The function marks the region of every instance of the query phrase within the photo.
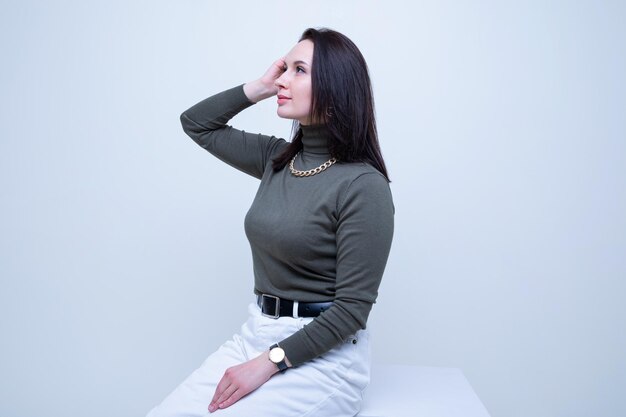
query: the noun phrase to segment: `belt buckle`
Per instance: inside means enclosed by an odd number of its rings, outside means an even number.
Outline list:
[[[275,319],[277,319],[281,316],[279,314],[280,312],[280,298],[276,296],[266,294],[262,294],[262,307],[261,311],[263,316]],[[265,311],[265,300],[267,299],[273,299],[275,302],[275,310],[274,315],[268,314]]]

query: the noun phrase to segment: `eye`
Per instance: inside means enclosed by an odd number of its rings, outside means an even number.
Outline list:
[[[304,67],[298,66],[296,68],[296,72],[300,72],[300,71],[304,73],[305,72],[303,68]]]

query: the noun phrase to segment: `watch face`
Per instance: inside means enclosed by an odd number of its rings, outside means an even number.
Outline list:
[[[277,363],[283,361],[285,357],[285,353],[283,349],[279,347],[274,347],[276,348],[271,349],[269,353],[269,357],[272,362]]]

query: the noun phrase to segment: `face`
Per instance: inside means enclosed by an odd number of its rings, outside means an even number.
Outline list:
[[[311,107],[312,94],[311,81],[311,69],[314,45],[312,41],[308,40],[303,40],[294,46],[284,59],[286,69],[280,77],[275,82],[276,87],[278,87],[278,106],[277,113],[279,117],[297,120],[303,125],[310,125],[309,115]]]

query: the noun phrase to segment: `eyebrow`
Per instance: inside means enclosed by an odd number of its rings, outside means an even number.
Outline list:
[[[292,63],[294,65],[303,64],[309,66],[311,66],[306,62],[301,60],[297,60]]]

